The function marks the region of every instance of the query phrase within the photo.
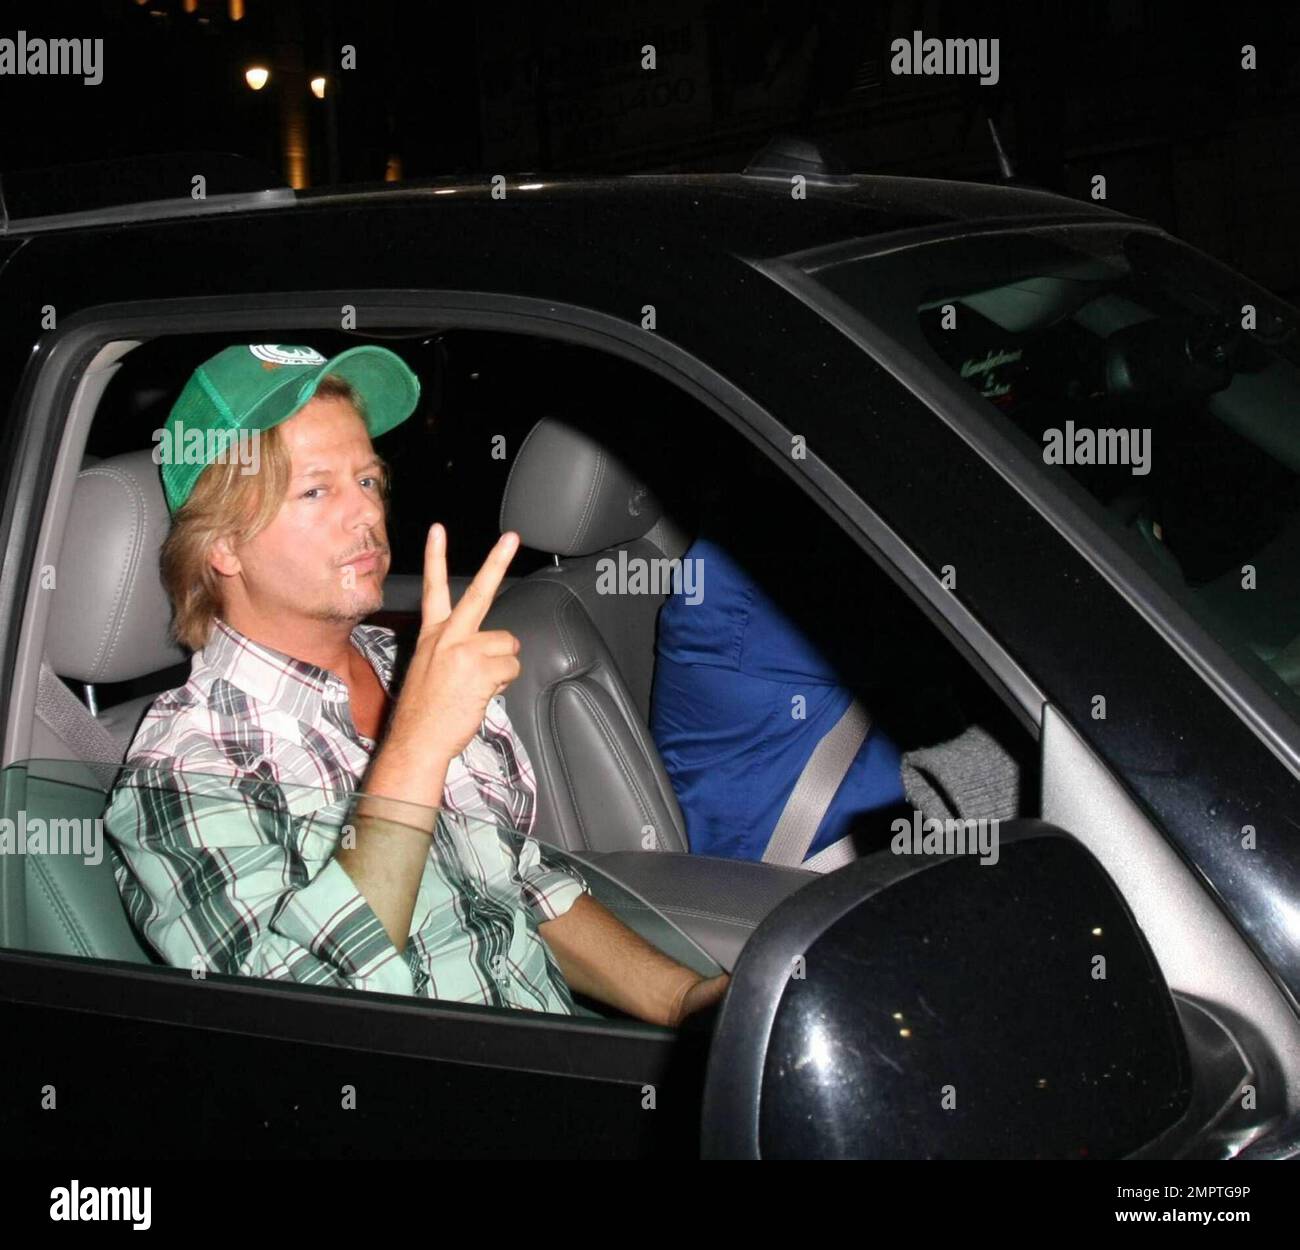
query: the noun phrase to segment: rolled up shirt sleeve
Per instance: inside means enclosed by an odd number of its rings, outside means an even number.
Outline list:
[[[192,770],[170,767],[136,768],[115,788],[104,818],[114,848],[117,884],[137,929],[171,966],[407,995],[423,993],[427,978],[410,943],[399,953],[375,913],[331,851],[339,827],[322,811],[293,816],[280,785],[261,776],[217,771],[219,763],[207,759]],[[311,865],[301,850],[305,844],[331,848],[326,858]]]
[[[591,894],[590,886],[576,868],[566,864],[556,851],[544,846],[531,836],[525,836],[519,849],[518,878],[523,903],[536,924],[557,919],[568,911],[582,893]]]

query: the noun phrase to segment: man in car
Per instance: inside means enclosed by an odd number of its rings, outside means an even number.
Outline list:
[[[911,649],[912,617],[879,608],[883,574],[869,581],[848,540],[826,529],[817,507],[790,489],[774,465],[751,460],[740,490],[725,476],[705,485],[701,529],[684,556],[705,592],[691,597],[675,589],[658,615],[651,729],[685,819],[690,848],[696,854],[764,861],[826,873],[889,845],[897,818],[1012,818],[1018,811],[1019,780],[1016,762],[982,726],[963,724],[960,708],[911,681],[904,695],[914,734],[928,743],[903,752],[883,726],[898,721],[897,674],[917,667]],[[857,570],[846,585],[845,569]]]
[[[156,453],[173,522],[161,557],[177,638],[195,652],[188,683],[157,698],[138,730],[106,815],[120,891],[136,927],[171,965],[221,972],[555,1012],[573,1011],[572,989],[649,1021],[673,1026],[719,999],[729,979],[701,977],[646,943],[592,898],[584,880],[531,837],[536,789],[530,763],[499,697],[521,670],[517,638],[480,627],[519,542],[505,533],[453,609],[448,589],[445,530],[435,523],[426,542],[421,629],[399,690],[395,689],[396,643],[392,630],[360,623],[380,608],[388,566],[386,469],[370,441],[409,417],[419,397],[419,381],[398,356],[379,347],[355,347],[328,361],[310,348],[257,345],[228,347],[196,369],[171,412]]]

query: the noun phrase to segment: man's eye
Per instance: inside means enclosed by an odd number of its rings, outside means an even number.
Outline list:
[[[380,485],[380,479],[377,477],[366,477],[360,480],[364,483],[371,483],[377,489]]]
[[[303,492],[300,497],[306,499],[316,497],[317,493],[324,490],[320,487],[315,487]]]

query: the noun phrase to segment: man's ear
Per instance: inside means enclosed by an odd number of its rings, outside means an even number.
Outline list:
[[[242,566],[240,561],[228,536],[222,536],[215,540],[209,552],[209,561],[212,567],[222,576],[234,576],[241,572]]]

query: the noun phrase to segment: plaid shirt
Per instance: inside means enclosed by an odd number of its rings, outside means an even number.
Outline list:
[[[219,620],[206,647],[194,655],[188,683],[157,698],[139,728],[105,815],[119,891],[138,930],[175,967],[572,1014],[572,995],[536,926],[564,914],[588,884],[529,835],[535,804],[535,778],[499,697],[491,701],[478,734],[448,768],[442,814],[433,833],[406,945],[400,954],[365,898],[333,855],[376,741],[358,734],[351,717],[348,687],[337,675],[256,643]],[[396,636],[384,627],[358,625],[350,638],[389,691],[396,655]]]

